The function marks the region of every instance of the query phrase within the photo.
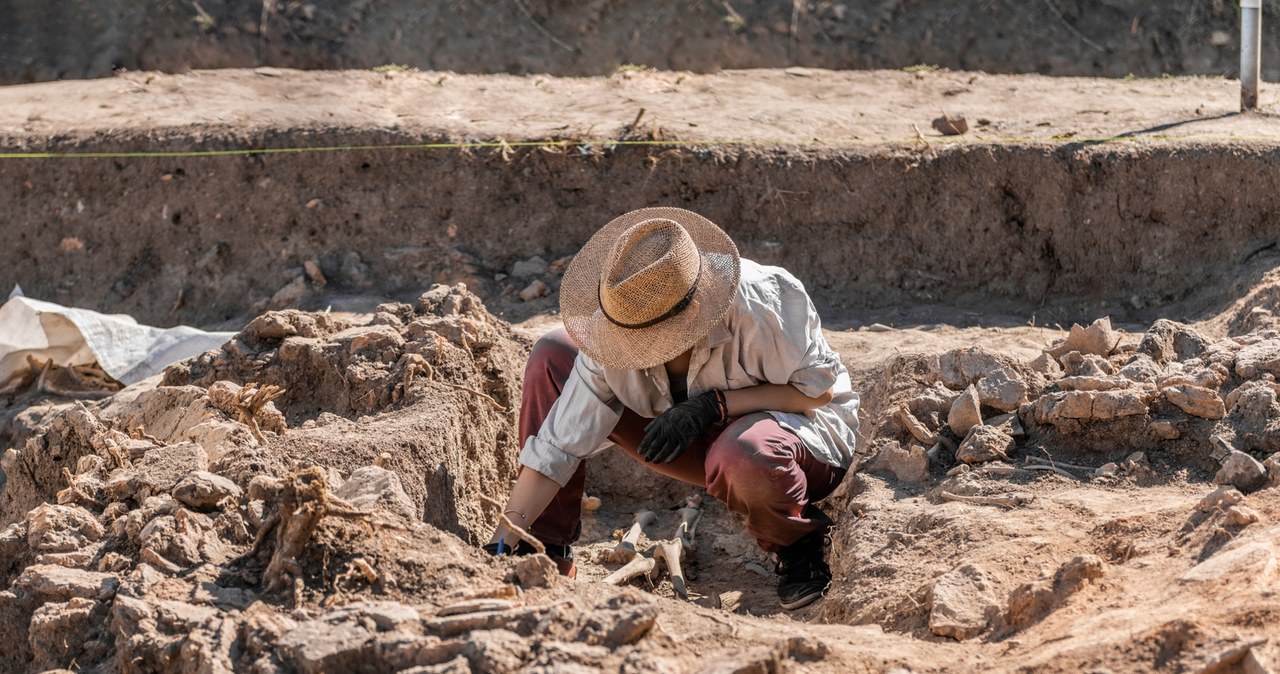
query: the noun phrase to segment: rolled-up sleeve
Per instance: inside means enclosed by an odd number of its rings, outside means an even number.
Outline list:
[[[758,294],[751,299],[749,312],[753,324],[747,332],[743,352],[751,361],[750,365],[760,373],[762,379],[774,384],[790,384],[809,397],[820,397],[835,385],[842,369],[839,360],[822,335],[820,317],[800,282],[780,269],[769,284],[762,284]]]
[[[594,454],[602,445],[621,417],[623,407],[607,383],[602,368],[587,356],[579,354],[558,398],[551,408],[538,433],[528,439],[520,454],[520,463],[552,479],[562,486],[567,484],[582,460]]]

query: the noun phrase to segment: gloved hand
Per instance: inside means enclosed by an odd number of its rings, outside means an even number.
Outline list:
[[[719,391],[707,391],[675,406],[660,415],[646,426],[646,431],[637,452],[647,461],[654,463],[669,463],[677,458],[714,423],[725,421],[727,417],[727,409],[724,404],[724,393]]]

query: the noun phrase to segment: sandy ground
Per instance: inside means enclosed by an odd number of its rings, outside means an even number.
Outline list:
[[[725,72],[711,75],[650,71],[624,71],[610,77],[569,78],[460,75],[444,72],[311,72],[263,68],[237,71],[198,71],[183,75],[132,72],[113,78],[0,88],[0,130],[7,144],[20,146],[102,132],[127,136],[142,132],[163,136],[167,130],[196,127],[211,135],[228,132],[251,138],[267,129],[365,129],[450,138],[518,141],[528,139],[608,140],[622,137],[643,109],[635,133],[670,141],[802,146],[934,142],[941,136],[929,123],[942,113],[966,116],[971,131],[958,140],[978,142],[1056,142],[1120,137],[1237,140],[1276,139],[1277,118],[1267,111],[1280,103],[1280,87],[1263,85],[1260,113],[1240,115],[1238,81],[1200,77],[1147,80],[1113,80],[996,75],[942,71],[831,71],[803,68]]]

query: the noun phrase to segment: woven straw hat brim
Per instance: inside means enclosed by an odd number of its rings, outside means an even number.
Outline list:
[[[573,259],[563,277],[560,296],[561,311],[566,330],[580,350],[605,367],[616,369],[642,370],[668,362],[706,336],[727,311],[737,290],[741,265],[737,247],[725,232],[709,220],[688,210],[668,207],[656,207],[632,211],[616,218],[599,230]],[[654,218],[673,220],[683,226],[699,250],[702,267],[697,289],[688,306],[681,312],[653,326],[634,329],[621,327],[608,320],[600,308],[598,292],[602,269],[615,242],[624,231],[635,224]]]

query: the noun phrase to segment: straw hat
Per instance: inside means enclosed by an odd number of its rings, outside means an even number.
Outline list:
[[[711,221],[688,210],[666,207],[638,209],[617,217],[595,233],[569,265],[562,280],[560,305],[566,331],[582,351],[607,368],[634,370],[646,369],[672,360],[708,333],[726,312],[736,292],[740,270],[738,249],[728,235]]]

